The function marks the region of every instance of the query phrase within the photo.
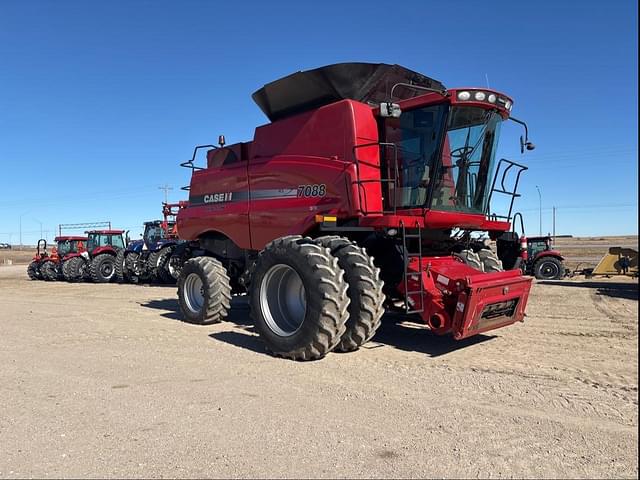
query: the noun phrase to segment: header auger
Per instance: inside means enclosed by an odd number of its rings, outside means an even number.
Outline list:
[[[188,204],[177,213],[179,238],[186,240],[170,263],[181,271],[177,287],[181,311],[189,321],[203,323],[224,320],[233,293],[248,291],[252,318],[269,351],[291,359],[319,359],[332,350],[353,351],[374,335],[385,308],[419,316],[435,333],[460,339],[523,320],[531,282],[516,266],[507,264],[487,247],[486,237],[507,240],[518,181],[527,167],[512,161],[495,159],[501,123],[511,118],[513,100],[503,93],[483,88],[446,89],[442,83],[397,65],[345,63],[294,74],[264,86],[252,96],[272,122],[257,128],[251,142],[197,146],[192,159],[181,164],[192,169]],[[507,195],[508,212],[492,211],[492,199],[497,195]],[[199,150],[206,150],[206,167],[195,165]],[[534,148],[526,136],[520,140],[522,151]]]

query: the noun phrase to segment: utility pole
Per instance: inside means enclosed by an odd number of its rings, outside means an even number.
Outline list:
[[[539,196],[539,236],[542,236],[542,207],[541,192],[539,186],[535,185]]]
[[[19,242],[20,248],[21,250],[23,245],[22,240],[22,217],[28,213],[28,211],[24,211],[26,212],[21,213],[19,217]]]
[[[171,190],[173,190],[173,188],[166,184],[163,186],[157,187],[161,190],[164,190],[164,199],[165,197],[164,203],[168,203],[168,192]]]
[[[43,222],[39,220],[34,217],[33,220],[40,224],[40,237],[42,240],[43,236]]]

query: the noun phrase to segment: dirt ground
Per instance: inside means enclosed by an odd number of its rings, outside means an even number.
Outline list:
[[[320,361],[303,363],[273,358],[265,353],[250,324],[245,299],[235,299],[230,321],[215,326],[195,326],[179,321],[174,287],[30,282],[23,266],[0,266],[0,477],[539,477],[638,477],[638,283],[624,280],[578,280],[538,283],[533,287],[526,322],[461,342],[435,337],[418,325],[388,317],[373,341],[357,352],[331,355]]]

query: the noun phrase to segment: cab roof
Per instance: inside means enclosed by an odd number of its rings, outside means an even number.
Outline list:
[[[57,242],[62,241],[86,241],[88,238],[85,236],[58,236],[53,239]]]

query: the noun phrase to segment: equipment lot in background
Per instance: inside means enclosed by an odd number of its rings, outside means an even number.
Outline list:
[[[592,237],[558,238],[555,244],[556,248],[566,257],[565,266],[573,270],[578,264],[582,264],[581,268],[589,266],[595,267],[598,262],[607,252],[609,247],[616,246],[638,248],[638,236],[611,236],[609,237]],[[25,246],[21,249],[14,245],[11,250],[0,250],[0,265],[5,264],[7,260],[11,260],[13,264],[28,264],[35,253],[35,246]]]
[[[539,282],[533,286],[526,323],[460,342],[434,337],[420,325],[387,319],[373,341],[353,354],[331,354],[320,362],[291,362],[268,356],[251,327],[244,298],[236,298],[229,322],[203,327],[179,321],[174,287],[34,282],[27,280],[25,266],[0,267],[0,405],[0,477],[108,477],[425,477],[497,476],[508,477],[638,477],[638,431],[638,282],[625,278]]]

